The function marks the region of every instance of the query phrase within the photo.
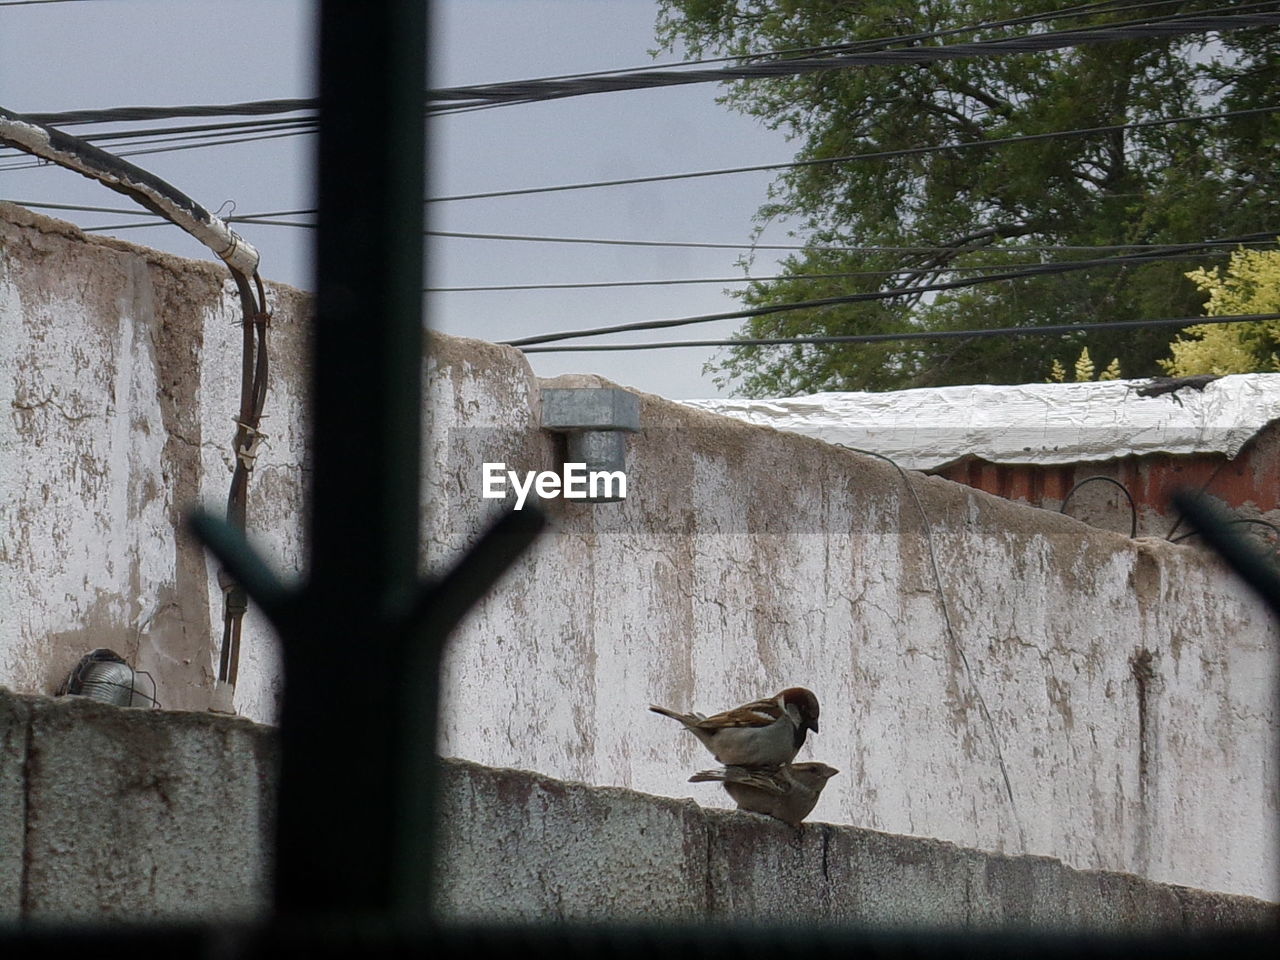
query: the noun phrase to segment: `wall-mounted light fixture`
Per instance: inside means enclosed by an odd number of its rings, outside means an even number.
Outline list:
[[[98,648],[83,656],[69,675],[58,688],[56,696],[73,695],[121,706],[146,705],[158,706],[154,679],[145,671],[136,671],[119,655],[107,648]],[[147,676],[152,690],[150,697],[136,687],[138,675]]]
[[[583,388],[549,388],[542,391],[542,428],[566,435],[566,463],[583,463],[587,472],[625,472],[626,460],[625,433],[640,431],[639,396],[619,388],[587,387]],[[585,497],[589,502],[608,502],[623,499],[615,494]]]

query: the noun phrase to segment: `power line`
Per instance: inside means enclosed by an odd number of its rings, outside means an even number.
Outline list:
[[[464,239],[521,242],[604,245],[670,248],[758,250],[865,253],[933,254],[959,251],[955,245],[881,246],[857,246],[683,241],[666,241],[479,233],[426,230],[424,235],[450,239]],[[1004,245],[982,249],[1024,253],[1041,252],[1079,252],[1141,250],[1167,250],[1174,246],[1188,249],[1241,243],[1272,242],[1275,234],[1263,232],[1246,239],[1230,239],[1200,242],[1187,245],[1156,244],[1075,245]],[[236,222],[249,223],[260,222],[255,216],[228,218]],[[315,226],[311,224],[277,223],[283,226]]]
[[[575,244],[690,249],[758,250],[856,253],[933,254],[958,252],[956,245],[858,246],[792,244],[767,244],[748,242],[661,241],[651,240],[524,235],[425,230],[424,235],[438,238],[517,242]],[[1205,241],[1188,244],[1153,243],[1080,245],[1028,244],[989,246],[982,250],[1018,253],[1184,250],[1272,242],[1274,233],[1264,231],[1247,237]],[[271,218],[310,213],[304,210],[227,217],[225,221],[245,224],[315,229],[316,224],[285,221]],[[133,229],[164,225],[163,220],[153,222],[103,225],[80,228],[85,232]]]
[[[274,133],[268,133],[237,138],[224,138],[214,141],[190,143],[174,146],[134,150],[122,150],[111,154],[117,157],[126,157],[164,153],[241,143],[280,139],[312,133],[312,130],[301,129]],[[0,167],[3,171],[37,168],[43,164],[36,162],[15,162]]]
[[[1040,265],[1023,270],[972,278],[967,278],[884,291],[873,291],[696,316],[661,320],[640,321],[603,327],[538,335],[506,341],[509,345],[523,346],[624,332],[659,329],[733,319],[743,319],[805,309],[893,299],[1002,281],[1024,279],[1041,275],[1065,273],[1098,266],[1088,260]],[[1171,254],[1228,243],[1233,244],[1262,241],[1270,242],[1272,235],[1267,233],[1194,244],[1167,245],[1164,249]],[[1125,255],[1106,260],[1106,266],[1124,266],[1131,260]]]
[[[1116,330],[1181,327],[1238,322],[1254,322],[1280,319],[1280,313],[1269,313],[1215,317],[1178,318],[1022,327],[965,330],[920,331],[878,334],[709,340],[621,344],[599,344],[519,347],[525,353],[578,352],[592,352],[737,346],[816,345],[956,339],[977,339],[1008,336],[1043,336],[1082,332],[1104,332]]]
[[[1065,138],[1085,137],[1183,123],[1195,123],[1272,113],[1280,109],[1280,104],[1260,107],[1170,118],[1159,118],[1125,123],[947,144],[938,144],[811,159],[626,178],[429,197],[423,202],[434,203],[490,199],[675,181],[875,160],[883,160],[953,151],[1009,146]],[[119,151],[116,156],[132,156],[304,135],[314,132],[314,127],[305,121],[267,121],[273,127],[285,126],[289,129],[253,136],[231,137],[228,132],[215,139],[204,139],[199,135],[159,137],[138,144],[184,143],[180,146],[143,150]],[[115,132],[82,138],[94,142],[131,136],[128,132]],[[25,161],[0,167],[0,171],[39,167],[39,163]],[[254,123],[208,126],[212,128],[263,129]],[[288,215],[311,215],[315,209],[289,211]],[[194,131],[201,127],[174,127],[171,132]]]
[[[193,105],[162,107],[123,107],[44,113],[23,114],[24,119],[51,126],[65,126],[112,121],[132,121],[222,116],[258,116],[318,110],[318,100],[311,98],[288,98],[243,102],[215,105]]]
[[[428,102],[440,103],[457,102],[462,106],[502,102],[522,103],[594,94],[690,84],[793,76],[849,67],[919,64],[957,59],[1037,53],[1114,41],[1177,37],[1192,33],[1221,32],[1280,24],[1280,12],[1243,13],[1239,10],[1272,5],[1252,3],[1246,7],[1228,7],[1186,15],[1178,15],[984,41],[847,53],[834,56],[777,60],[709,70],[654,70],[622,76],[560,81],[516,81],[427,91]]]
[[[572,290],[626,287],[756,283],[798,280],[853,279],[888,277],[925,272],[916,266],[895,269],[831,273],[701,278],[676,278],[645,280],[514,284],[435,287],[424,288],[424,292],[435,293],[535,291],[548,290]],[[1125,263],[1169,262],[1227,255],[1227,250],[1207,250],[1199,253],[1188,252],[1176,255],[1155,255],[1126,258]],[[975,273],[1012,268],[1028,268],[1043,265],[1039,263],[1001,263],[995,264],[945,267],[945,273]],[[1094,265],[1113,265],[1114,259],[1090,261]]]
[[[523,86],[546,85],[558,82],[611,78],[640,74],[650,75],[659,69],[664,70],[721,63],[738,63],[765,58],[777,58],[777,63],[803,59],[791,55],[838,54],[886,48],[890,44],[917,44],[950,36],[1030,23],[1037,23],[1083,16],[1092,13],[1113,12],[1169,6],[1184,0],[1158,0],[1152,3],[1122,3],[1118,0],[1104,1],[1048,12],[939,30],[897,35],[875,39],[801,48],[787,48],[715,58],[664,64],[656,68],[652,65],[603,71],[543,77],[518,81]],[[525,99],[484,102],[450,108],[439,112],[464,113],[549,98],[533,96]],[[1268,5],[1264,3],[1232,8],[1238,10]]]
[[[249,279],[258,275],[259,253],[228,227],[226,223],[161,178],[62,131],[44,127],[0,107],[0,143],[11,144],[64,168],[75,171],[133,199],[145,208],[177,225],[208,247],[231,268],[243,295],[250,299]]]
[[[1207,122],[1276,112],[1280,105],[1168,118],[1160,118],[1116,124],[946,144],[929,145],[838,156],[646,176],[430,197],[424,202],[437,203],[500,198],[674,181],[874,160],[883,160],[943,152],[1007,146],[1064,138],[1085,137],[1183,123]],[[119,157],[269,139],[312,133],[310,121],[278,120],[261,121],[264,126],[289,128],[287,132],[237,138],[229,137],[230,130],[262,129],[257,121],[240,124],[221,124],[153,129],[154,134],[181,134],[204,130],[227,130],[219,138],[174,148],[120,152]],[[81,138],[95,142],[133,136],[130,132],[119,131]],[[181,142],[200,139],[195,135],[145,141],[151,143]],[[0,168],[10,170],[36,167],[38,163],[25,162]],[[291,211],[286,215],[311,215],[315,209]]]
[[[595,289],[652,286],[756,283],[789,280],[855,279],[911,275],[936,271],[907,266],[893,269],[827,273],[657,279],[428,287],[423,292],[436,293]],[[1157,249],[1165,252],[1145,255],[1135,254],[1122,258],[1106,258],[1065,262],[1074,269],[1195,259],[1227,253],[1224,248],[1253,243],[1272,243],[1268,233],[1239,238],[1184,245],[1186,249],[1173,249],[1167,244],[1101,246],[1095,247],[988,247],[985,251],[1014,252],[1034,252]],[[4,201],[27,208],[109,213],[136,216],[150,216],[147,212],[115,208],[22,200]],[[1034,269],[1050,265],[1041,263],[1001,263],[949,266],[942,272],[950,273],[982,273],[1013,268]],[[247,215],[243,217],[229,216],[223,219],[229,222],[261,224],[274,222],[264,219],[267,215]],[[163,221],[153,223],[116,225],[115,229],[150,226],[164,226]],[[907,248],[925,252],[952,251],[954,247]],[[883,250],[900,251],[905,248],[846,248],[861,250]],[[86,231],[100,231],[111,227],[90,227]],[[288,226],[313,226],[309,224],[281,223]]]
[[[522,103],[602,93],[693,84],[782,77],[850,67],[917,64],[972,57],[1006,56],[1123,40],[1173,38],[1195,33],[1221,32],[1270,26],[1280,23],[1280,12],[1241,12],[1274,7],[1274,3],[1256,3],[1167,16],[966,43],[851,51],[823,57],[782,58],[715,69],[688,70],[673,66],[426,90],[424,99],[429,113],[493,104]],[[314,111],[319,103],[313,98],[292,98],[219,105],[193,105],[173,107],[131,107],[32,114],[27,118],[49,125],[207,116],[242,116]]]
[[[1110,9],[1126,10],[1144,6],[1162,6],[1182,0],[1163,0],[1153,4],[1132,4],[1116,7],[1113,2],[1086,4],[1073,8],[937,31],[913,33],[851,43],[799,48],[787,48],[744,55],[674,62],[666,64],[547,76],[518,81],[522,84],[542,84],[610,77],[771,57],[783,58],[795,54],[827,53],[872,48],[891,43],[917,42],[963,33],[1083,15]],[[61,126],[112,121],[133,121],[197,116],[248,115],[311,111],[318,109],[318,99],[295,98],[246,102],[218,105],[200,105],[181,107],[125,107],[29,114],[27,118],[50,126]],[[64,2],[68,0],[7,0],[0,5],[23,5],[27,3]],[[487,106],[501,106],[506,104],[496,103]]]
[[[1158,126],[1225,119],[1279,111],[1280,104],[1262,107],[1200,115],[1153,119],[1126,123],[974,141],[893,149],[833,157],[627,178],[434,197],[429,197],[426,202],[433,203],[487,199],[683,180],[718,176],[840,164],[857,161],[882,160],[933,153],[995,147],[1119,132]]]
[[[151,217],[155,215],[144,209],[128,209],[37,201],[19,200],[4,200],[3,202],[34,209],[47,209],[86,212],[98,212],[125,215]],[[160,221],[154,225],[161,225],[168,223],[168,221]]]
[[[131,143],[134,147],[159,144],[196,142],[191,146],[175,147],[167,149],[120,151],[114,155],[123,156],[166,152],[172,150],[211,147],[254,140],[314,134],[318,127],[313,119],[274,118],[230,123],[147,128],[133,131],[109,131],[81,136],[80,140],[89,143],[100,144],[110,141]],[[0,167],[5,170],[25,169],[35,165],[28,163],[11,163]],[[0,157],[11,157],[19,155],[18,151],[0,151]],[[234,137],[241,133],[255,133],[259,136]]]
[[[424,230],[424,236],[453,239],[517,242],[574,244],[688,249],[764,250],[851,253],[933,254],[958,252],[956,245],[858,246],[793,244],[771,244],[748,242],[661,241],[653,240],[526,235]],[[1167,250],[1174,248],[1195,249],[1251,243],[1271,243],[1274,234],[1262,232],[1245,239],[1229,239],[1182,245],[1161,244],[1067,245],[1011,245],[989,246],[981,249],[1020,253]],[[306,214],[310,211],[282,211],[274,214],[232,216],[224,219],[236,223],[309,229],[316,229],[316,224],[277,220],[272,217]],[[154,222],[102,225],[81,228],[85,233],[132,229],[164,225],[163,220]]]
[[[933,31],[899,35],[889,38],[841,43],[813,47],[784,49],[699,61],[703,63],[732,62],[754,57],[848,51],[889,42],[917,42],[1005,27],[1080,17],[1095,13],[1116,13],[1136,9],[1150,9],[1182,3],[1185,0],[1158,0],[1146,3],[1125,3],[1121,0],[1102,0],[1102,2],[1084,4],[1074,7],[994,21]],[[653,68],[645,67],[636,70]]]

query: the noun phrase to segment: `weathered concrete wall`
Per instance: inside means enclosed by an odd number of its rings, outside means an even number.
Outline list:
[[[649,702],[711,711],[796,683],[812,687],[823,701],[822,733],[801,754],[840,767],[814,817],[1000,852],[1056,856],[1069,864],[1273,899],[1277,898],[1277,626],[1220,564],[1194,547],[1125,538],[936,478],[910,477],[928,523],[893,467],[816,441],[725,420],[645,395],[642,433],[629,440],[630,499],[619,505],[548,504],[555,526],[457,632],[446,668],[442,752],[501,767],[529,768],[564,779],[723,802],[715,790],[684,783],[709,757],[670,721],[646,712]],[[136,639],[140,667],[157,670],[165,705],[196,706],[216,648],[217,594],[203,559],[188,542],[168,540],[181,505],[194,496],[222,499],[239,344],[229,297],[212,272],[120,244],[90,242],[44,218],[7,213],[0,304],[29,327],[12,349],[45,363],[37,393],[13,364],[0,369],[20,403],[2,429],[7,528],[0,600],[21,616],[0,626],[0,679],[19,689],[48,691],[85,648]],[[539,384],[514,349],[437,337],[428,364],[430,435],[424,451],[424,557],[436,568],[463,550],[501,505],[481,497],[481,463],[501,461],[518,470],[557,468],[561,441],[538,429]],[[297,570],[302,466],[300,392],[303,305],[278,290],[276,376],[268,408],[274,468],[255,478],[249,520],[282,570]],[[49,361],[72,348],[37,350],[49,327],[86,310],[85,330],[105,329],[102,351],[123,339],[127,283],[92,278],[132,263],[167,308],[137,321],[151,347],[109,353],[136,380],[154,348],[160,373],[131,392],[145,400],[159,388],[159,411],[125,412],[121,383],[133,382],[93,353],[69,366]],[[247,717],[271,719],[278,679],[271,638],[251,621],[235,704]],[[107,500],[84,502],[73,488],[86,457]],[[165,615],[138,629],[159,594],[173,599]],[[165,385],[200,371],[180,399],[165,399]],[[56,399],[78,422],[31,400]],[[159,436],[158,454],[127,455]]]
[[[197,544],[180,531],[182,512],[198,502],[219,510],[228,493],[233,419],[239,408],[240,332],[237,298],[227,273],[214,264],[188,261],[111,240],[87,237],[69,225],[0,203],[0,475],[0,655],[0,682],[21,690],[51,692],[87,650],[106,645],[158,678],[165,707],[204,709],[209,703],[222,609],[215,571]],[[298,565],[302,478],[306,461],[302,445],[302,363],[305,299],[295,290],[272,286],[272,360],[281,375],[272,378],[264,429],[270,436],[251,484],[249,510],[262,545],[286,568]],[[257,717],[271,714],[278,686],[276,651],[267,634],[251,622],[246,635],[241,702]]]
[[[969,929],[1012,927],[1108,931],[1184,931],[1275,926],[1278,908],[1257,900],[1163,885],[1129,875],[1074,871],[1051,858],[994,856],[936,841],[814,822],[797,829],[751,814],[705,809],[692,802],[554,780],[539,774],[444,761],[440,808],[443,875],[436,904],[443,918],[458,921],[727,921]],[[275,730],[230,717],[109,707],[82,700],[16,696],[0,692],[0,921],[141,921],[252,918],[267,909],[277,759]]]
[[[0,689],[0,920],[155,920],[185,918],[244,919],[261,910],[269,895],[268,857],[274,819],[277,742],[274,730],[242,719],[193,713],[116,708],[75,697],[56,699],[16,696]]]
[[[476,613],[454,641],[445,684],[444,751],[495,766],[529,767],[564,778],[687,796],[686,776],[709,760],[702,748],[669,721],[645,712],[649,702],[710,711],[798,682],[813,687],[823,701],[823,730],[801,754],[840,767],[814,814],[820,818],[1004,852],[1053,855],[1077,867],[1131,871],[1159,879],[1274,898],[1277,884],[1276,628],[1256,601],[1205,553],[1155,540],[1134,541],[938,479],[911,476],[931,530],[929,535],[903,479],[891,466],[815,441],[733,423],[646,395],[642,408],[643,434],[628,442],[631,495],[625,504],[588,506],[552,501],[556,529]],[[509,350],[445,340],[435,355],[429,540],[440,556],[459,549],[495,507],[479,495],[479,463],[500,460],[519,470],[555,468],[556,439],[537,432],[538,385]],[[943,581],[935,579],[930,537]]]
[[[783,924],[833,924],[875,929],[929,928],[979,930],[1019,928],[1064,931],[1184,931],[1275,926],[1280,909],[1262,901],[1161,884],[1126,874],[1074,870],[1051,858],[988,854],[937,841],[815,822],[796,828],[753,814],[703,808],[691,801],[660,798],[624,789],[591,787],[518,771],[447,760],[441,802],[443,861],[448,872],[437,903],[450,919],[481,922],[546,920],[658,922],[713,920]]]

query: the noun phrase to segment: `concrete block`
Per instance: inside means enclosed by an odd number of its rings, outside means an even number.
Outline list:
[[[1044,917],[1042,898],[1048,897],[1060,904],[1061,886],[1061,862],[1041,857],[1011,857],[993,853],[974,857],[969,864],[971,870],[968,880],[968,926],[977,929],[1030,928],[1062,925],[1057,923],[1045,923],[1047,919],[1058,920],[1061,914],[1055,910],[1051,918]]]
[[[1269,928],[1280,933],[1280,912],[1275,904],[1255,898],[1230,895],[1180,886],[1173,886],[1169,888],[1180,903],[1184,928],[1189,931],[1222,930],[1256,930]]]
[[[30,715],[28,699],[16,696],[0,687],[0,924],[15,921],[21,917],[23,860],[26,830],[26,803],[25,772]]]
[[[825,825],[807,824],[798,829],[757,814],[704,809],[709,841],[705,853],[708,860],[708,916],[718,921],[789,924],[825,920],[830,914],[830,900],[823,870]]]
[[[965,926],[968,912],[968,877],[972,869],[968,860],[974,854],[947,842],[915,837],[898,836],[871,830],[829,826],[824,872],[829,877],[834,921],[874,929],[956,929]]]
[[[203,714],[119,708],[76,698],[31,699],[31,737],[26,769],[27,820],[24,919],[31,920],[148,922],[162,920],[245,920],[264,910],[268,899],[277,756],[275,731],[244,720]]]
[[[488,768],[463,761],[445,760],[440,801],[442,887],[436,905],[445,920],[470,922],[575,921],[652,922],[696,921],[704,915],[708,884],[706,868],[707,830],[700,810],[693,802],[654,797],[619,788],[590,787],[522,771]]]

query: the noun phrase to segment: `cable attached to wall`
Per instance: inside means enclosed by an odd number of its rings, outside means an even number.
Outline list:
[[[1103,481],[1114,485],[1119,488],[1126,498],[1131,512],[1131,522],[1130,539],[1136,538],[1137,532],[1138,513],[1133,496],[1124,484],[1114,478],[1102,475],[1094,475],[1081,480],[1072,487],[1062,501],[1059,512],[1065,515],[1067,505],[1071,498],[1081,486],[1094,481]]]
[[[260,430],[268,379],[267,333],[270,323],[264,286],[258,271],[260,257],[256,249],[231,230],[227,223],[162,179],[79,138],[0,108],[0,142],[84,175],[125,196],[192,235],[226,263],[237,288],[243,315],[243,342],[240,409],[235,421],[234,467],[227,505],[227,521],[242,532],[246,529],[248,483],[263,436]],[[217,576],[224,595],[224,628],[218,667],[218,681],[235,685],[237,674],[242,620],[247,608],[246,594],[223,567]]]
[[[838,447],[887,462],[897,470],[914,501],[923,525],[925,538],[947,635],[952,647],[960,659],[966,678],[986,724],[1006,791],[1011,813],[1018,830],[1022,849],[1026,850],[1026,835],[1016,804],[996,725],[972,671],[967,655],[956,633],[950,614],[932,535],[931,523],[917,492],[905,469],[893,459],[878,452],[835,443]]]

